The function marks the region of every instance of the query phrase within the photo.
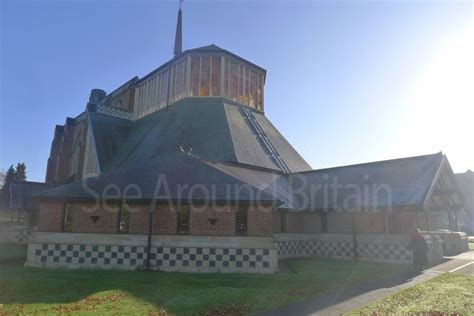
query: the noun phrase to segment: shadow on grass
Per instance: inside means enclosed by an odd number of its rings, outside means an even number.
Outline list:
[[[0,255],[0,304],[13,304],[38,305],[51,304],[67,304],[86,299],[92,295],[103,296],[120,293],[122,301],[130,300],[130,304],[145,310],[165,310],[173,314],[198,314],[219,306],[227,306],[238,304],[248,306],[244,313],[273,309],[295,302],[306,300],[317,295],[367,282],[377,285],[377,280],[385,276],[391,276],[394,285],[406,282],[408,278],[405,266],[363,262],[315,259],[295,259],[282,261],[282,266],[289,267],[286,271],[270,275],[216,273],[212,274],[151,272],[144,271],[92,270],[78,270],[22,268],[23,260],[14,259],[6,255]],[[0,244],[0,254],[3,252]],[[33,311],[35,306],[29,306]]]

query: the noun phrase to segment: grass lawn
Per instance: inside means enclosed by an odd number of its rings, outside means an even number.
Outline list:
[[[398,272],[405,267],[399,265],[346,261],[307,259],[297,259],[287,262],[291,272],[268,275],[244,274],[199,274],[134,271],[38,269],[32,268],[23,268],[26,247],[0,244],[0,314],[23,314],[74,313],[88,314],[95,312],[102,314],[187,315],[205,314],[210,315],[232,314],[237,315],[274,308],[305,299],[337,287],[349,286],[360,282]]]
[[[362,308],[358,309],[346,314],[347,315],[403,315],[407,314],[430,315],[472,315],[474,312],[474,276],[470,276],[454,273],[445,273],[428,281],[396,293],[376,302],[369,304]]]
[[[469,249],[472,251],[474,251],[474,243],[469,243],[468,246],[469,244]]]

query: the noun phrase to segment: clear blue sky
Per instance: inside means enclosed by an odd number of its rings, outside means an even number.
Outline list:
[[[265,102],[267,115],[273,123],[314,168],[318,168],[444,151],[456,172],[474,169],[473,126],[472,71],[472,56],[465,51],[472,48],[473,7],[471,2],[391,1],[346,2],[288,1],[208,1],[184,0],[184,49],[214,43],[268,69]],[[178,1],[148,0],[108,1],[51,1],[1,0],[1,87],[0,169],[24,160],[29,180],[43,181],[55,124],[64,124],[66,116],[74,117],[84,110],[91,88],[102,88],[109,92],[137,74],[141,77],[171,58]]]

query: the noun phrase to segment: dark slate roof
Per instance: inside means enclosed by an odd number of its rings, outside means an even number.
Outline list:
[[[474,172],[470,170],[466,171],[468,172],[455,174],[456,179],[459,185],[459,188],[463,195],[465,205],[468,210],[474,211]]]
[[[115,157],[118,149],[129,133],[131,125],[130,121],[101,113],[89,112],[89,116],[96,147],[99,162],[101,170],[107,167],[109,162]]]
[[[310,210],[353,208],[379,208],[394,207],[423,206],[427,196],[435,180],[445,158],[442,153],[361,164],[302,172],[289,175],[289,180],[293,193],[290,193],[292,207],[301,210]],[[378,194],[374,194],[373,185],[380,188],[388,188],[391,192],[391,201],[385,191],[380,190]],[[354,198],[357,189],[360,193],[360,199]],[[338,185],[337,190],[334,182]]]
[[[50,189],[54,187],[54,185],[46,184],[46,183],[23,181],[25,182],[11,182],[11,196],[10,203],[9,207],[15,209],[22,209],[26,210],[33,209],[37,208],[37,202],[32,199],[33,195],[44,191]]]
[[[242,106],[222,98],[186,98],[166,108],[151,114],[139,120],[132,122],[115,118],[108,119],[100,114],[94,114],[95,118],[91,119],[98,148],[102,172],[110,171],[120,167],[131,167],[141,160],[150,159],[159,155],[174,153],[183,150],[206,160],[246,164],[271,169],[279,170],[278,166],[272,159],[241,111]],[[281,156],[292,172],[310,170],[310,166],[306,162],[275,128],[261,112],[254,111],[255,116]]]
[[[245,202],[256,201],[281,203],[277,198],[217,168],[213,164],[194,156],[182,153],[159,156],[150,160],[144,160],[128,168],[120,168],[114,171],[42,192],[37,195],[38,198],[55,198],[69,200],[93,199],[104,194],[113,199],[127,198],[127,200],[150,200],[155,197],[158,201],[168,200],[193,201],[217,201],[224,202],[241,201]],[[122,193],[129,187],[127,196],[116,196],[116,191],[107,191],[106,186],[119,188]],[[139,188],[141,194],[137,197],[136,190],[131,187]],[[185,194],[180,194],[180,186]]]
[[[284,205],[289,204],[289,192],[288,179],[287,175],[277,171],[248,165],[228,163],[216,162],[207,162],[214,167],[238,179],[274,196],[284,203]]]

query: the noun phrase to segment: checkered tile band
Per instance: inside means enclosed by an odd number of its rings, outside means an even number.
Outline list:
[[[366,260],[383,262],[398,263],[412,263],[412,252],[408,249],[408,245],[404,243],[386,243],[388,242],[380,243],[376,243],[358,242],[357,249],[359,258]]]
[[[334,258],[349,259],[354,257],[353,242],[335,241],[309,240],[293,240],[289,241],[278,241],[278,258],[311,257]],[[408,247],[408,243],[402,242],[357,242],[357,249],[359,259],[372,261],[394,263],[412,263],[412,252]],[[435,262],[440,260],[443,256],[442,242],[440,236],[425,236],[427,243],[429,247],[428,258],[430,262]]]
[[[26,231],[20,231],[16,233],[15,237],[15,241],[21,243],[27,243],[29,239],[31,233],[32,232],[24,230]]]
[[[259,272],[275,269],[272,265],[271,254],[272,249],[222,248],[178,247],[151,247],[151,266],[170,271],[190,270],[221,271],[230,270],[234,271]],[[140,246],[122,246],[47,244],[29,244],[34,255],[33,262],[42,266],[70,267],[94,267],[134,269],[144,265],[146,258],[146,247]]]
[[[278,250],[278,255],[279,259],[297,257],[312,257],[335,258],[345,259],[348,258],[353,258],[353,248],[352,243],[348,242],[325,241],[317,240],[293,240],[291,241],[281,241],[277,242]]]
[[[120,108],[114,107],[110,107],[101,105],[97,105],[97,112],[113,116],[124,119],[130,120],[134,120],[136,118],[135,117],[134,113],[129,112],[121,110]]]

